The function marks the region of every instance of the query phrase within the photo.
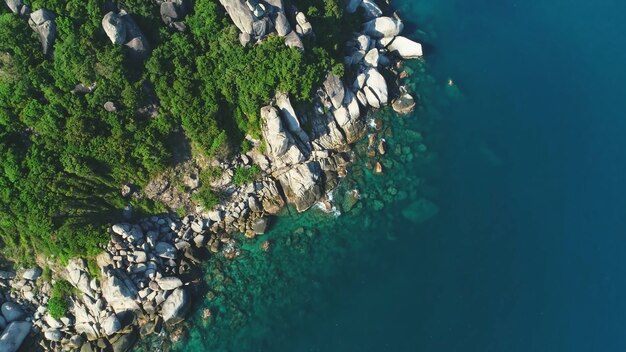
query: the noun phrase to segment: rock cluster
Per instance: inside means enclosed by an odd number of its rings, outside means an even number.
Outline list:
[[[45,9],[40,9],[31,13],[28,21],[29,25],[39,36],[40,40],[42,44],[43,53],[46,54],[52,51],[52,47],[55,39],[56,33],[55,16],[49,11]]]
[[[118,11],[120,12],[109,12],[102,18],[102,26],[105,32],[113,44],[118,45],[125,45],[129,50],[132,57],[136,59],[144,59],[147,55],[150,49],[149,44],[147,40],[131,16],[123,10]]]
[[[183,32],[186,30],[186,26],[183,21],[184,17],[191,11],[192,7],[191,0],[156,0],[156,3],[159,5],[161,18],[166,25],[178,31]]]
[[[304,51],[304,46],[300,37],[312,34],[313,30],[304,13],[297,11],[297,9],[290,9],[289,13],[286,12],[284,4],[282,0],[268,0],[264,1],[260,0],[219,0],[226,10],[229,16],[240,32],[240,41],[244,46],[253,41],[261,40],[266,36],[273,33],[285,38],[285,45]],[[292,18],[291,23],[288,17]]]
[[[22,350],[30,350],[34,339],[26,339],[37,332],[32,330],[34,321],[41,317],[41,310],[40,305],[47,303],[47,295],[51,286],[47,283],[37,285],[37,279],[41,276],[42,272],[41,268],[36,267],[16,273],[12,272],[0,271],[0,351],[15,352],[22,346]]]
[[[55,15],[51,12],[45,9],[39,9],[31,13],[30,7],[22,3],[22,0],[5,0],[5,2],[9,8],[13,13],[21,16],[27,20],[30,27],[38,34],[44,55],[52,52],[52,48],[56,37],[56,30]]]

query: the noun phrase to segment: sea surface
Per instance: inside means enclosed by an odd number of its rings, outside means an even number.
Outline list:
[[[626,1],[608,0],[396,0],[392,2],[406,23],[405,35],[425,43],[426,60],[407,63],[408,85],[420,100],[420,107],[411,115],[399,116],[387,110],[371,116],[384,121],[383,131],[371,131],[388,142],[385,156],[367,157],[367,140],[356,146],[357,161],[335,194],[336,214],[327,214],[315,209],[301,216],[289,211],[276,221],[270,233],[254,241],[242,241],[242,255],[236,262],[217,258],[206,264],[207,292],[198,300],[180,342],[172,344],[173,351],[509,351],[626,351],[626,82]],[[384,166],[384,175],[373,175],[370,165],[378,159]],[[266,239],[271,246],[267,252],[259,248]]]

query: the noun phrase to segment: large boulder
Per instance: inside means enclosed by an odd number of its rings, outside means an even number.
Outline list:
[[[321,183],[322,179],[320,167],[317,162],[310,161],[299,165],[291,169],[285,173],[279,176],[280,183],[289,202],[295,205],[298,212],[302,212],[308,209],[318,201],[322,195],[322,190]]]
[[[278,107],[283,121],[287,127],[288,130],[299,138],[303,142],[308,142],[308,137],[304,131],[302,130],[300,122],[291,103],[288,95],[284,93],[277,93],[276,98],[276,104]]]
[[[102,25],[105,32],[113,44],[117,45],[121,45],[127,42],[126,38],[127,36],[125,23],[120,15],[120,14],[111,11],[104,16],[102,20]]]
[[[128,278],[124,272],[113,270],[108,270],[102,284],[102,295],[113,309],[117,313],[128,311],[138,311],[140,308],[136,301],[137,297],[137,288],[132,281]]]
[[[175,247],[169,243],[167,242],[160,242],[158,243],[157,243],[154,250],[155,250],[155,254],[160,257],[170,259],[175,259],[177,255],[177,252]]]
[[[158,285],[161,290],[168,291],[173,290],[183,285],[183,283],[179,278],[175,277],[164,277],[162,278],[158,278],[156,281]]]
[[[372,44],[370,37],[364,34],[360,34],[356,37],[355,44],[355,48],[362,51],[366,52],[371,48]]]
[[[395,111],[402,114],[407,114],[411,112],[416,107],[416,103],[413,97],[409,93],[405,93],[392,102],[392,106]]]
[[[122,325],[119,319],[116,314],[110,314],[102,321],[101,326],[103,332],[105,336],[109,336],[112,335],[122,329]]]
[[[66,267],[67,278],[70,283],[80,291],[85,294],[91,297],[91,298],[95,298],[96,296],[93,290],[90,286],[89,279],[89,273],[86,264],[83,259],[75,258],[71,259]]]
[[[130,56],[134,59],[141,60],[146,58],[150,49],[149,44],[138,26],[129,14],[122,10],[118,13],[114,12],[109,12],[102,18],[102,25],[105,32],[113,44],[118,45],[125,45],[129,50]]]
[[[360,116],[360,110],[357,98],[351,90],[346,90],[344,101],[344,105],[332,113],[337,123],[344,133],[345,134],[347,143],[354,143],[360,139],[365,130],[365,126]]]
[[[29,21],[28,20],[29,25],[39,36],[40,41],[42,45],[43,53],[46,54],[51,51],[55,40],[56,35],[56,31],[55,18],[54,14],[49,11],[45,9],[40,9],[30,14]]]
[[[13,302],[6,302],[1,306],[1,311],[7,323],[10,323],[15,321],[24,319],[26,316],[25,312],[22,309],[17,303]]]
[[[267,30],[267,18],[257,19],[253,13],[243,1],[239,0],[220,0],[220,2],[224,7],[229,16],[233,22],[241,32],[249,34],[255,37],[260,37],[266,34]]]
[[[377,48],[372,48],[366,55],[364,58],[364,62],[366,66],[372,67],[376,67],[378,66],[379,58],[379,52]]]
[[[364,9],[363,10],[364,18],[367,20],[375,19],[376,18],[382,16],[383,12],[373,0],[363,0],[360,4],[359,6]]]
[[[272,158],[272,163],[279,167],[296,164],[302,162],[305,158],[301,151],[295,144],[289,132],[284,127],[277,110],[271,106],[266,106],[261,109],[262,125],[262,132],[265,140],[269,148],[270,155]]]
[[[383,76],[374,68],[369,68],[365,73],[366,77],[366,81],[364,90],[367,98],[368,103],[373,107],[378,108],[388,103],[388,90],[386,82]]]
[[[162,19],[164,23],[168,25],[173,22],[177,20],[182,19],[183,15],[182,9],[174,2],[169,1],[161,2],[160,9],[160,14]]]
[[[0,351],[5,352],[16,352],[30,332],[32,326],[30,322],[25,322],[22,321],[18,322],[14,322],[8,325],[4,330],[0,336]]]
[[[388,37],[395,37],[402,31],[403,27],[403,23],[399,20],[394,18],[388,17],[380,17],[365,23],[363,32],[368,35],[374,38],[378,39]]]
[[[20,11],[23,5],[23,4],[22,0],[5,0],[5,2],[8,6],[11,11],[15,14],[20,14]]]
[[[303,52],[304,52],[305,49],[302,41],[300,37],[292,29],[285,37],[285,45],[288,47],[297,49]]]
[[[136,342],[139,337],[139,334],[136,328],[133,327],[129,333],[120,333],[115,335],[109,339],[110,345],[111,343],[111,348],[113,352],[126,352],[130,351],[132,347]]]
[[[277,214],[282,208],[285,204],[284,200],[278,187],[275,180],[268,178],[262,182],[262,188],[258,192],[259,198],[261,202],[264,212],[270,214]]]
[[[265,0],[271,7],[271,18],[274,24],[274,27],[279,36],[285,36],[292,31],[291,27],[285,13],[284,5],[282,0]]]
[[[332,104],[335,109],[341,107],[344,97],[345,91],[343,83],[338,76],[331,72],[327,75],[326,79],[323,84],[324,89]]]
[[[302,12],[297,12],[296,15],[296,21],[297,23],[296,28],[296,32],[300,35],[304,36],[312,33],[312,26],[306,17],[306,15]]]
[[[389,51],[397,54],[404,59],[412,59],[422,57],[423,55],[422,45],[407,38],[402,36],[397,36],[390,40],[389,38],[385,38],[381,40],[381,44],[387,47]]]
[[[166,324],[175,324],[182,321],[189,307],[189,302],[187,293],[185,289],[181,287],[179,287],[172,292],[165,301],[162,306],[161,313],[163,319]]]
[[[279,157],[286,153],[289,147],[290,142],[287,134],[283,127],[283,125],[276,109],[270,105],[265,107],[261,108],[261,114],[263,130],[262,130],[264,138],[269,148],[270,153],[275,157]]]

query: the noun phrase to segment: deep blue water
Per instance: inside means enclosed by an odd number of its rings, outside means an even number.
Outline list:
[[[401,218],[391,231],[402,235],[379,250],[346,284],[334,288],[325,307],[298,321],[289,340],[274,343],[285,351],[626,351],[626,185],[626,117],[624,106],[626,99],[626,20],[626,1],[596,0],[395,0],[401,16],[407,20],[409,30],[424,29],[430,49],[426,58],[433,75],[444,84],[450,76],[465,97],[444,111],[441,123],[441,159],[443,171],[438,180],[440,214],[424,227],[409,226]]]

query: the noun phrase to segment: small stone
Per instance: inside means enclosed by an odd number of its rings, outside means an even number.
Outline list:
[[[53,329],[46,331],[44,334],[45,338],[50,341],[60,341],[62,338],[63,337],[61,332],[59,330],[55,329]]]
[[[382,174],[383,172],[383,168],[382,164],[378,161],[377,161],[374,166],[374,173],[377,174]]]
[[[384,139],[381,139],[378,144],[377,150],[378,148],[378,153],[381,155],[385,155],[386,151],[386,146],[385,148],[386,143]]]
[[[42,273],[42,269],[38,267],[34,267],[25,271],[22,275],[22,276],[24,279],[33,281],[40,277]]]

